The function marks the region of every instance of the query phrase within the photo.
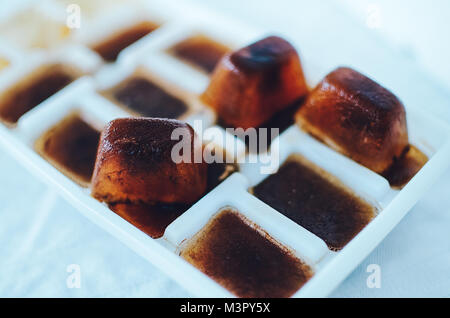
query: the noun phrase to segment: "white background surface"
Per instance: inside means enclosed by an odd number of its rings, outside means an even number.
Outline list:
[[[449,33],[450,29],[450,0],[435,0],[431,1],[415,0],[333,0],[338,3],[359,22],[370,27],[395,49],[403,52],[403,54],[413,58],[445,85],[450,89],[450,64],[448,60],[450,49]]]
[[[398,1],[357,1],[341,1],[339,7],[327,0],[313,5],[308,1],[277,0],[275,6],[274,1],[262,0],[206,0],[196,0],[229,15],[244,19],[278,33],[287,34],[298,42],[305,41],[300,53],[307,59],[313,54],[321,54],[324,69],[330,69],[338,64],[346,64],[360,68],[393,89],[407,103],[401,94],[412,89],[419,91],[413,99],[441,117],[450,120],[449,67],[448,20],[450,9],[447,1],[433,1],[433,7],[424,1]],[[1,151],[0,156],[0,296],[113,297],[182,297],[188,294],[158,271],[115,239],[86,220],[73,208],[28,173],[8,155]],[[450,296],[450,170],[442,178],[383,242],[332,295],[338,297],[360,297]],[[382,285],[380,289],[369,289],[366,285],[368,264],[379,264],[382,272]],[[80,264],[82,284],[80,289],[66,288],[67,268],[68,264]],[[378,3],[382,21],[375,30],[367,30],[366,4]],[[418,70],[401,82],[402,72],[418,65]],[[304,28],[298,36],[293,26]],[[373,19],[368,24],[373,27]]]

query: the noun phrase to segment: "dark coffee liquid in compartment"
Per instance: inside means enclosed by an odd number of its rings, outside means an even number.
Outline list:
[[[110,204],[109,208],[127,221],[135,226],[148,235],[153,238],[158,238],[162,237],[167,226],[173,222],[178,217],[191,207],[189,205],[177,204],[161,204],[161,203],[153,205],[145,204],[138,204],[121,203],[117,204]]]
[[[42,67],[9,89],[0,96],[0,118],[8,124],[16,124],[20,117],[75,80],[80,74],[75,70],[67,66],[56,64]]]
[[[383,175],[389,182],[392,187],[399,189],[406,185],[428,161],[428,157],[417,148],[411,145],[409,145],[402,157],[396,160],[392,166],[388,170],[383,173]]]
[[[73,113],[51,128],[46,132],[36,141],[35,148],[38,153],[69,177],[83,186],[87,186],[91,179],[94,167],[99,140],[100,136],[100,132],[89,124],[77,113]]]
[[[211,191],[228,177],[235,172],[237,172],[239,169],[237,164],[229,163],[215,163],[215,162],[208,165],[208,176],[207,187],[208,191]]]
[[[121,51],[132,44],[150,33],[160,26],[150,21],[145,21],[139,23],[124,30],[122,30],[113,35],[104,41],[92,47],[92,49],[98,53],[104,60],[110,62],[114,62],[117,58]]]
[[[324,240],[331,250],[340,250],[370,222],[376,213],[375,208],[365,202],[335,178],[298,155],[293,155],[285,162],[277,173],[268,177],[252,189],[254,195],[284,215]]]
[[[178,58],[198,67],[207,73],[212,73],[215,67],[219,61],[230,49],[224,45],[214,41],[211,39],[203,35],[195,35],[176,44],[168,50],[168,52]]]
[[[300,260],[288,249],[276,241],[261,229],[236,211],[231,209],[225,209],[216,216],[182,248],[180,255],[187,261],[239,297],[289,297],[302,287],[313,274],[311,268]]]
[[[127,108],[130,112],[147,117],[176,119],[181,116],[188,110],[188,106],[183,101],[172,95],[159,86],[143,76],[137,75],[125,80],[125,81],[111,90],[112,97]]]
[[[260,126],[255,128],[257,137],[256,149],[256,153],[263,153],[269,151],[273,140],[284,132],[288,128],[295,123],[294,115],[302,104],[303,100],[302,98],[287,108],[273,115],[272,118]],[[239,134],[235,134],[236,137],[239,138],[245,142],[247,150],[252,153],[254,152],[250,144],[250,140],[247,136]],[[219,119],[218,125],[225,129],[228,128],[226,123],[225,123]],[[261,138],[265,138],[265,145],[268,145],[263,150],[260,146]],[[266,129],[266,134],[264,135],[260,133],[260,129]],[[278,129],[278,134],[272,134],[272,129]]]
[[[239,171],[239,167],[237,163],[230,161],[232,160],[227,160],[227,154],[224,150],[217,146],[216,146],[212,154],[217,154],[221,155],[222,162],[215,161],[209,164],[208,163],[207,180],[207,193],[213,190],[217,186],[234,173]]]

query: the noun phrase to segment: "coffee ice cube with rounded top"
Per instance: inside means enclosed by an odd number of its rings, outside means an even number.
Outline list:
[[[300,127],[333,148],[377,173],[382,173],[401,157],[408,145],[408,136],[405,109],[400,100],[388,90],[369,78],[350,68],[341,67],[328,74],[311,93],[296,114],[296,121]]]
[[[148,204],[161,203],[194,203],[205,193],[207,184],[207,165],[201,159],[199,164],[194,161],[194,155],[196,151],[201,151],[202,144],[196,140],[195,132],[189,125],[176,120],[148,118],[126,118],[115,120],[109,123],[102,133],[98,151],[92,184],[92,194],[96,199],[109,203],[144,203]],[[185,160],[180,162],[179,158],[172,158],[172,149],[182,141],[185,149],[190,150],[192,160]],[[173,140],[172,135],[175,129],[180,129],[184,139]]]
[[[236,128],[241,127],[245,129],[259,126],[270,120],[273,115],[287,108],[307,94],[307,87],[304,77],[300,59],[295,48],[284,39],[274,36],[270,36],[237,51],[225,55],[218,64],[212,76],[209,86],[202,96],[202,100],[216,111],[223,125]]]

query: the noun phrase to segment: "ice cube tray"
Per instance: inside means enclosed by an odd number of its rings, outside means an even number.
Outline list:
[[[279,151],[281,156],[276,168],[291,154],[299,154],[334,176],[360,196],[377,208],[377,216],[343,249],[338,252],[330,251],[323,240],[290,220],[252,195],[248,190],[268,176],[259,174],[260,165],[242,164],[239,172],[228,178],[168,226],[162,238],[152,239],[90,196],[90,190],[73,181],[44,159],[35,150],[36,140],[47,130],[75,111],[79,113],[96,127],[100,128],[112,119],[131,116],[125,109],[101,93],[138,71],[143,73],[181,99],[189,106],[189,110],[181,119],[191,123],[196,119],[202,119],[211,136],[224,133],[223,128],[215,125],[216,116],[198,100],[198,95],[205,89],[209,79],[209,75],[169,54],[167,50],[176,43],[194,34],[202,34],[233,49],[249,43],[271,33],[233,20],[227,19],[185,1],[155,1],[116,4],[107,10],[93,11],[85,26],[76,31],[61,45],[44,50],[26,47],[18,47],[0,35],[0,55],[9,60],[9,66],[0,75],[0,93],[29,74],[38,66],[55,62],[76,66],[86,74],[22,116],[15,126],[0,125],[0,142],[9,151],[33,173],[47,182],[89,219],[127,245],[196,296],[211,297],[233,297],[231,293],[182,259],[178,254],[183,244],[201,230],[218,211],[225,207],[233,207],[279,242],[292,250],[314,270],[314,276],[292,297],[309,297],[326,296],[380,243],[450,164],[450,129],[447,124],[411,105],[406,105],[410,142],[429,156],[430,160],[402,190],[392,190],[387,180],[327,147],[293,125],[279,136],[271,151]],[[159,28],[123,50],[115,63],[106,63],[89,47],[128,25],[138,11],[139,20],[146,19],[159,24]],[[54,0],[39,5],[30,3],[10,12],[10,16],[36,5],[54,15],[65,15],[65,2]],[[316,67],[321,61],[303,60],[309,86],[314,86],[325,71]],[[236,159],[256,154],[247,154],[242,142],[235,153]],[[292,41],[294,45],[301,50],[302,44]],[[220,144],[226,150],[232,145]]]

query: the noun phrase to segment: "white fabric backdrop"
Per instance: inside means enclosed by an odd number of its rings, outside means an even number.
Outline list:
[[[108,297],[183,297],[189,294],[114,238],[92,224],[74,209],[26,171],[8,155],[2,152],[0,158],[0,296],[15,297]],[[450,297],[450,170],[440,180],[381,244],[331,296],[337,297],[398,297],[403,296]],[[217,8],[225,13],[253,21],[278,32],[288,31],[296,21],[301,6],[312,2],[278,0],[276,4],[293,4],[293,9],[285,12],[274,10],[265,0],[229,1],[208,0],[208,5]],[[352,41],[367,46],[376,55],[384,57],[387,66],[393,65],[402,70],[408,69],[416,62],[406,57],[400,62],[398,52],[385,55],[386,50],[378,43],[372,47],[376,37],[367,37],[364,33]],[[422,76],[421,93],[425,98],[431,96],[440,101],[450,100],[448,92],[437,82],[430,80],[425,82]],[[382,285],[380,289],[366,288],[367,264],[379,264],[382,272]],[[66,269],[69,264],[79,264],[81,269],[81,289],[67,289],[66,284],[67,274]],[[360,55],[351,56],[337,48],[332,53],[336,59],[345,63],[347,57],[351,64],[359,64],[371,71],[368,58]],[[309,9],[309,18],[318,12],[328,22],[336,12],[320,3]],[[345,21],[339,19],[337,24],[329,23],[334,27],[354,29],[355,25],[347,16]],[[389,82],[389,73],[383,73],[382,67],[372,66],[374,74]],[[429,109],[444,118],[450,119],[450,110],[446,108]],[[410,86],[414,87],[414,76],[408,78]],[[323,63],[333,65],[335,61],[328,59]],[[390,56],[394,60],[393,64],[388,60]],[[309,48],[305,47],[305,56]]]

